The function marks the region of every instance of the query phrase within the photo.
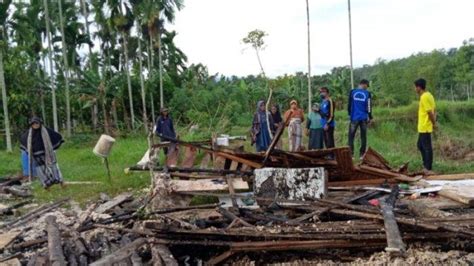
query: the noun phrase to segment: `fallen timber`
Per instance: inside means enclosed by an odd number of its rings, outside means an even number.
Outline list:
[[[353,163],[347,147],[315,151],[288,152],[275,149],[268,153],[253,153],[216,147],[212,141],[186,142],[171,139],[169,143],[153,145],[154,155],[162,148],[175,144],[180,154],[174,153],[173,165],[156,166],[150,163],[129,168],[131,171],[152,170],[154,186],[158,179],[168,186],[161,190],[162,194],[155,194],[157,187],[151,187],[150,195],[141,199],[126,193],[91,204],[83,210],[73,213],[59,207],[68,200],[42,206],[7,224],[1,234],[11,230],[19,230],[17,235],[3,248],[0,261],[16,257],[22,263],[51,264],[58,261],[73,265],[135,265],[230,264],[248,258],[252,259],[258,257],[267,263],[276,262],[286,254],[286,259],[319,259],[323,257],[339,263],[344,253],[348,262],[358,257],[368,257],[375,252],[387,251],[408,254],[410,248],[427,243],[436,249],[474,252],[474,217],[468,204],[465,209],[438,211],[431,206],[419,204],[415,199],[407,205],[405,193],[396,193],[400,182],[416,182],[419,178],[389,166],[388,162],[379,154],[370,149],[359,166]],[[254,171],[263,167],[294,168],[323,167],[329,176],[327,186],[344,188],[331,190],[321,198],[288,199],[239,193],[243,190],[251,190],[255,182]],[[221,203],[189,206],[189,200],[195,195],[229,198],[231,203],[228,207]],[[150,198],[162,203],[172,197],[183,203],[158,208]],[[362,188],[368,185],[375,187],[383,184],[383,189],[366,191]],[[57,216],[56,220],[44,219],[50,215]],[[391,198],[386,196],[393,191]],[[244,200],[251,202],[243,205]],[[434,199],[445,199],[439,196]]]
[[[83,228],[79,227],[81,221],[75,217],[66,218],[61,213],[63,209],[55,210],[56,219],[44,212],[40,219],[48,225],[48,231],[35,232],[35,225],[38,221],[29,221],[18,226],[12,225],[11,229],[22,229],[21,235],[5,248],[1,258],[16,255],[23,263],[29,260],[70,263],[74,261],[97,265],[109,265],[115,263],[149,262],[175,265],[184,263],[182,253],[195,260],[210,264],[238,260],[242,255],[250,256],[264,250],[271,256],[272,252],[277,252],[290,254],[297,251],[352,251],[358,254],[370,254],[375,251],[382,251],[387,245],[387,230],[384,226],[384,218],[378,207],[357,205],[356,201],[376,195],[371,191],[358,194],[349,193],[342,201],[336,200],[331,193],[326,199],[309,199],[304,201],[262,198],[256,200],[263,202],[274,202],[273,206],[266,204],[257,209],[248,209],[237,206],[226,208],[216,204],[156,209],[141,208],[145,213],[128,212],[137,201],[131,200],[115,205],[118,200],[125,198],[120,195],[104,203],[94,205]],[[432,245],[445,245],[457,240],[468,244],[463,248],[468,251],[474,249],[473,243],[474,217],[464,215],[452,214],[444,218],[414,218],[407,216],[408,208],[401,214],[397,206],[393,211],[394,218],[399,225],[399,233],[402,241],[408,246],[414,243],[421,243],[429,241]],[[319,220],[315,221],[309,218],[297,222],[297,218],[315,211],[319,212]],[[104,211],[111,218],[101,218],[96,211]],[[28,240],[27,235],[40,233],[37,238]],[[117,207],[105,210],[102,206],[113,205]],[[44,249],[49,245],[50,249]]]

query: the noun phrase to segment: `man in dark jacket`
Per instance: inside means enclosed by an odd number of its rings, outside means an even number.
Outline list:
[[[371,109],[371,95],[367,89],[369,86],[369,81],[365,79],[360,81],[358,88],[355,88],[350,91],[348,103],[348,114],[350,119],[349,134],[349,144],[353,157],[354,155],[354,140],[358,127],[360,127],[361,145],[359,153],[361,159],[364,155],[367,147],[367,125],[371,122],[372,118]]]
[[[173,122],[170,116],[169,117],[169,112],[168,108],[164,107],[160,109],[160,115],[157,120],[156,122],[156,126],[155,131],[156,135],[159,136],[161,141],[170,141],[167,139],[162,137],[162,136],[174,139],[176,139],[176,133],[174,127]],[[168,154],[168,150],[169,149],[165,148],[164,149],[165,154]]]
[[[160,115],[156,122],[156,134],[159,136],[163,136],[175,139],[176,137],[175,128],[174,130],[173,122],[169,115],[169,111],[168,108],[164,107],[160,109]],[[168,139],[162,138],[160,137],[161,141],[168,141]]]

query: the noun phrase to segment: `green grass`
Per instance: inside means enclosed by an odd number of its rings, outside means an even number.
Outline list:
[[[110,183],[102,160],[91,152],[99,136],[87,135],[76,135],[65,143],[62,148],[58,150],[58,159],[61,170],[66,181],[93,181],[102,183],[93,185],[81,184],[72,184],[64,188],[55,185],[48,191],[41,188],[37,180],[33,185],[35,199],[42,203],[65,197],[70,197],[81,203],[96,199],[102,191],[112,196],[124,191],[132,191],[138,194],[144,194],[150,182],[149,172],[137,172],[129,174],[124,174],[124,169],[140,160],[147,148],[147,143],[145,135],[138,135],[117,137],[109,159],[112,176]],[[422,169],[420,156],[416,146],[417,135],[416,128],[417,106],[413,105],[390,109],[386,108],[378,108],[374,110],[375,123],[368,129],[368,144],[379,152],[395,167],[399,166],[406,162],[410,162],[410,170],[418,170]],[[443,157],[440,147],[448,142],[456,143],[460,148],[474,151],[474,101],[469,102],[438,102],[440,128],[434,135],[435,158],[434,171],[442,173],[474,172],[474,162],[461,159],[453,160]],[[19,148],[15,147],[14,153],[0,152],[0,177],[17,174],[21,170]],[[348,129],[347,114],[340,110],[336,115],[336,140],[337,146],[346,146],[347,142]],[[234,128],[229,132],[219,132],[234,135],[247,135],[248,128]],[[180,132],[183,139],[192,140],[201,139],[205,136],[187,134]],[[254,150],[247,141],[245,145],[246,150]],[[284,134],[284,142],[286,147],[286,134]],[[360,145],[356,141],[356,149]],[[304,144],[308,143],[305,137]]]

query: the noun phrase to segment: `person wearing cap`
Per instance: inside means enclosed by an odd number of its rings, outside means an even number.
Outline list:
[[[55,152],[62,144],[64,142],[62,136],[57,132],[44,126],[42,120],[37,117],[32,117],[29,122],[29,129],[22,134],[20,138],[20,148],[28,154],[28,169],[30,178],[32,178],[33,174],[38,177],[42,185],[46,189],[54,184],[63,184],[63,178],[60,170],[58,166]]]
[[[160,115],[156,121],[155,130],[156,135],[160,137],[161,142],[170,141],[166,137],[174,139],[176,139],[176,133],[174,127],[173,122],[169,114],[169,112],[168,108],[164,107],[163,106],[160,110]],[[169,149],[165,148],[164,149],[165,154],[168,154],[168,150]]]
[[[318,103],[314,103],[312,107],[312,110],[308,116],[306,128],[306,135],[309,136],[309,140],[308,147],[309,150],[319,149],[323,149],[323,135],[324,133],[323,128],[321,124],[321,116],[319,112],[320,108]]]
[[[364,155],[367,148],[367,128],[368,124],[372,121],[372,116],[371,97],[371,93],[367,90],[369,86],[369,81],[365,79],[362,79],[359,84],[358,88],[352,89],[349,94],[348,107],[348,114],[350,119],[349,132],[349,138],[348,143],[351,150],[352,156],[354,156],[354,139],[358,128],[360,128],[361,145],[359,151],[359,155],[361,159]]]
[[[330,96],[329,88],[325,87],[320,87],[320,94],[321,102],[320,106],[321,122],[324,132],[324,143],[326,148],[331,148],[335,147],[335,141],[334,137],[335,125],[336,125],[334,117],[335,110],[335,106]]]
[[[298,107],[298,103],[295,99],[290,102],[290,109],[285,112],[284,116],[286,123],[287,128],[288,126],[289,146],[289,151],[298,151],[302,149],[302,135],[303,133],[302,124],[304,121],[304,111]]]

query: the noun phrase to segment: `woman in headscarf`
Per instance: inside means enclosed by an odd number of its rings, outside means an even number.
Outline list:
[[[292,100],[290,103],[290,109],[286,111],[284,116],[287,124],[285,125],[288,127],[289,143],[289,151],[296,151],[301,150],[302,142],[302,124],[304,121],[304,111],[298,107],[298,104],[296,100]]]
[[[277,104],[273,104],[271,108],[271,114],[273,121],[274,129],[272,133],[274,137],[276,134],[277,129],[283,124],[283,120],[280,111],[279,107]],[[281,137],[277,143],[276,143],[275,147],[278,149],[282,149],[282,144]]]
[[[37,117],[32,117],[29,122],[30,128],[21,135],[20,142],[20,148],[28,154],[29,160],[29,165],[34,165],[36,174],[45,189],[54,184],[63,184],[63,178],[57,163],[55,150],[59,148],[64,141],[61,135],[53,130],[44,126],[43,125],[41,119]],[[32,176],[32,168],[31,166],[29,175]]]
[[[257,152],[266,151],[271,143],[271,135],[269,130],[273,131],[274,127],[274,122],[270,113],[265,112],[265,102],[262,100],[258,101],[256,113],[254,114],[253,123],[251,131],[252,141],[252,146],[255,142]],[[269,123],[267,123],[267,118]]]
[[[312,107],[312,112],[309,114],[307,122],[307,136],[309,136],[309,140],[308,147],[309,150],[319,149],[323,149],[323,136],[324,132],[321,123],[320,107],[318,103],[314,103]]]

